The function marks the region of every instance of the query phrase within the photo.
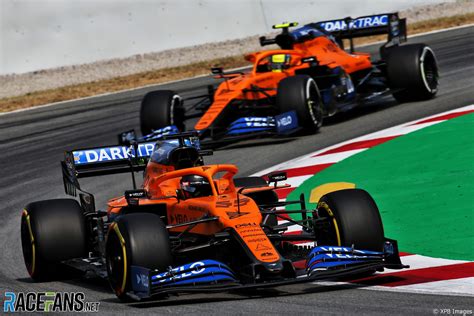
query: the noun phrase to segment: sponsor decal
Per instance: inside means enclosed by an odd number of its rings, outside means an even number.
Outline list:
[[[249,204],[247,203],[251,200],[248,198],[242,198],[244,197],[237,199],[234,200],[234,206],[240,205],[241,206],[245,206],[243,205]]]
[[[147,196],[146,191],[142,189],[137,189],[139,190],[126,190],[124,194],[127,199],[132,198],[146,198]]]
[[[298,127],[298,121],[297,116],[295,111],[289,111],[276,116],[275,117],[277,132],[279,133],[295,129]]]
[[[136,274],[136,281],[137,285],[140,285],[140,283],[143,287],[148,288],[149,286],[148,278],[147,275],[143,274]]]
[[[257,224],[255,223],[244,223],[242,224],[238,224],[235,226],[238,230],[240,228],[253,227],[257,227]]]
[[[272,248],[269,247],[263,244],[257,244],[256,250],[259,251],[271,250]]]
[[[244,118],[246,125],[246,126],[253,127],[265,127],[269,126],[268,118],[260,117],[248,117]]]
[[[122,160],[126,160],[132,157],[149,157],[153,152],[155,145],[154,141],[149,143],[142,143],[138,145],[137,150],[137,155],[132,147],[123,146],[119,146],[99,148],[90,149],[79,151],[73,151],[75,165],[78,165],[91,163],[106,162]]]
[[[169,282],[178,279],[186,278],[195,275],[201,274],[206,271],[205,263],[199,261],[194,263],[171,269],[170,271],[153,276],[153,279],[158,279],[159,283]],[[187,270],[191,270],[192,271],[184,272]]]
[[[234,219],[251,213],[247,212],[226,212],[227,215],[229,219]]]
[[[374,27],[384,26],[388,25],[388,15],[377,15],[373,16],[359,18],[351,21],[348,26],[346,22],[343,20],[328,21],[320,24],[326,31],[331,32],[344,30],[351,29],[360,29]]]
[[[227,208],[231,206],[232,206],[232,202],[228,200],[223,200],[225,201],[217,201],[216,203],[216,207],[219,208]]]
[[[89,312],[98,312],[100,302],[85,302],[85,294],[82,292],[26,292],[5,292],[4,295],[3,310],[5,313],[10,312]]]
[[[208,212],[208,210],[207,209],[200,206],[190,205],[189,204],[188,209],[192,211],[204,212]]]
[[[267,240],[267,238],[255,238],[251,239],[248,239],[247,242],[252,243],[258,242],[262,242]]]
[[[191,221],[198,220],[194,217],[188,218],[189,217],[185,214],[174,214],[170,215],[170,222],[174,224],[180,224],[185,223]]]

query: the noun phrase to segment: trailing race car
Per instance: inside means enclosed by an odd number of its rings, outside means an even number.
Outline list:
[[[261,177],[233,178],[238,171],[235,165],[204,165],[202,152],[195,134],[186,133],[153,143],[134,144],[131,148],[119,146],[75,150],[66,154],[62,166],[65,191],[78,199],[59,199],[39,201],[28,204],[23,211],[21,219],[21,237],[24,259],[28,272],[35,281],[54,278],[57,264],[65,264],[84,271],[94,271],[98,275],[108,279],[117,296],[123,300],[163,296],[168,293],[218,291],[249,288],[258,288],[371,273],[386,268],[399,269],[405,267],[401,264],[396,241],[385,238],[382,223],[376,204],[367,192],[347,183],[334,183],[312,189],[310,201],[318,202],[316,209],[306,209],[303,195],[299,201],[279,202],[274,190],[286,186],[277,184],[287,176],[282,173],[268,175],[268,183]],[[109,200],[107,212],[96,210],[93,195],[81,189],[77,178],[125,172],[133,173],[144,170],[144,181],[140,189],[134,187],[122,196]],[[301,204],[301,210],[291,212],[301,214],[301,221],[285,218],[285,211],[276,209],[289,204]],[[284,234],[289,225],[301,225],[304,232],[300,235]],[[293,241],[308,241],[314,243],[312,247],[294,245]],[[279,223],[278,218],[284,218],[289,222]]]
[[[176,91],[160,90],[147,93],[142,100],[140,116],[141,132],[145,136],[139,140],[159,139],[165,130],[174,133],[185,130],[187,119],[200,118],[193,128],[199,133],[204,145],[217,145],[245,138],[253,138],[257,135],[289,134],[301,130],[306,133],[316,132],[321,126],[323,117],[332,115],[391,93],[399,102],[405,102],[430,99],[437,93],[438,81],[438,68],[434,52],[425,44],[400,44],[406,41],[406,19],[399,19],[397,12],[363,17],[312,23],[290,31],[298,23],[287,23],[272,26],[276,29],[282,29],[282,33],[271,39],[260,37],[261,46],[276,44],[282,49],[257,52],[244,57],[254,64],[249,71],[225,72],[219,68],[211,69],[217,78],[225,79],[214,92],[213,86],[208,86],[208,94],[184,100]],[[354,51],[353,38],[388,33],[388,40],[380,49],[381,60],[372,61],[370,54]],[[347,38],[350,43],[349,51],[344,50],[344,42]]]

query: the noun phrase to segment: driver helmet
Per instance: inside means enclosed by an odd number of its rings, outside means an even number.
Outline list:
[[[276,54],[271,56],[270,55],[270,60],[269,64],[272,72],[282,72],[282,70],[289,68],[291,57],[289,54]]]
[[[182,177],[180,182],[180,186],[186,198],[194,198],[199,197],[208,196],[212,195],[212,189],[210,184],[208,180],[204,177],[197,175],[188,175]]]

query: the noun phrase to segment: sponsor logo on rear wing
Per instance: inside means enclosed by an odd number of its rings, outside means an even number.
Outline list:
[[[316,23],[327,32],[333,32],[342,31],[350,29],[363,29],[368,28],[388,26],[389,24],[389,14],[383,14],[381,15],[375,15],[371,16],[361,17],[354,19],[349,18],[320,22]]]
[[[383,50],[385,45],[391,43],[394,45],[398,45],[403,42],[407,42],[406,25],[406,18],[399,18],[398,13],[396,12],[353,18],[349,17],[342,19],[323,21],[315,23],[307,24],[324,32],[327,32],[334,36],[340,46],[344,49],[343,39],[350,39],[350,51],[354,52],[353,38],[387,34],[388,36],[387,42],[381,49]]]
[[[148,142],[146,143],[141,143],[137,144],[136,150],[131,146],[118,146],[94,148],[80,150],[76,150],[72,152],[74,159],[74,164],[77,166],[107,162],[124,161],[130,158],[147,158],[151,156],[154,150],[155,146],[155,142]]]

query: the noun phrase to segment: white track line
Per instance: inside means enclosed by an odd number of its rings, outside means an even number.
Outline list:
[[[401,135],[415,131],[425,127],[440,123],[440,121],[414,125],[415,123],[454,113],[474,110],[474,105],[469,105],[457,109],[451,110],[408,122],[382,130],[377,132],[364,135],[356,138],[341,142],[331,146],[289,160],[253,174],[253,176],[261,176],[276,170],[281,170],[305,166],[309,166],[313,164],[312,160],[315,155],[346,145],[351,144],[355,142],[389,136],[394,136]],[[321,160],[320,164],[324,163],[325,160]],[[327,162],[333,162],[329,158]],[[340,154],[343,156],[344,152]],[[366,149],[361,149],[362,151]]]

